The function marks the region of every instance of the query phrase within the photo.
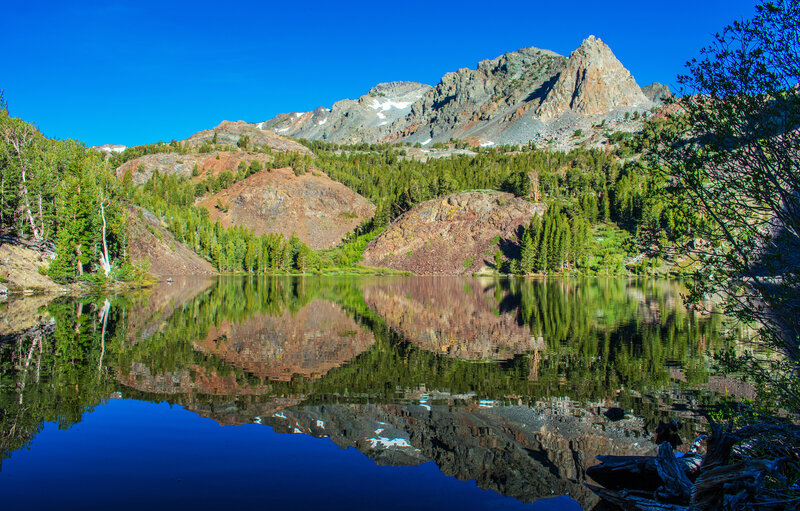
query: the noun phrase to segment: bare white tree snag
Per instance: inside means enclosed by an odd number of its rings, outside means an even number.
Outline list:
[[[100,198],[100,210],[102,222],[102,236],[103,252],[100,257],[100,264],[103,269],[105,276],[108,277],[110,273],[111,269],[106,238],[107,225],[104,213],[104,198],[101,189]]]

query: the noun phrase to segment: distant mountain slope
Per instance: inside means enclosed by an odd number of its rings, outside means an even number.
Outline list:
[[[198,147],[204,144],[210,144],[214,143],[235,146],[246,136],[249,140],[249,144],[259,148],[268,147],[273,150],[280,151],[295,152],[303,154],[311,154],[310,150],[301,144],[265,129],[263,123],[253,124],[242,121],[224,121],[213,129],[200,131],[185,140],[191,147]]]
[[[185,178],[189,178],[196,174],[196,177],[203,178],[210,174],[217,175],[221,172],[226,170],[235,174],[241,161],[249,166],[255,159],[264,167],[269,166],[273,160],[272,155],[262,153],[239,151],[221,151],[208,153],[158,153],[145,155],[122,164],[116,171],[117,178],[122,179],[126,173],[131,173],[132,180],[135,185],[145,184],[157,170],[159,174],[169,174]]]
[[[362,140],[375,140],[393,135],[392,126],[396,121],[404,119],[411,112],[411,106],[431,90],[431,86],[412,82],[392,82],[380,84],[374,87],[365,95],[355,100],[346,99],[336,102],[331,109],[320,107],[310,112],[285,113],[263,123],[263,128],[291,137],[340,142],[348,138]]]
[[[212,220],[219,219],[224,226],[241,225],[253,230],[256,235],[267,233],[280,233],[287,237],[295,233],[305,243],[314,249],[329,248],[339,243],[345,235],[375,213],[375,206],[364,198],[342,184],[332,180],[324,173],[316,170],[297,176],[290,167],[258,172],[213,195],[206,197],[197,204],[209,210]]]
[[[476,69],[463,69],[445,74],[435,87],[411,82],[395,82],[378,85],[357,100],[341,100],[330,108],[320,107],[313,111],[282,114],[256,125],[290,137],[345,143],[406,141],[426,145],[433,142],[472,138],[482,145],[535,142],[540,144],[575,142],[575,130],[590,130],[601,125],[603,130],[633,131],[639,123],[630,119],[630,113],[646,111],[659,104],[663,90],[659,85],[647,96],[603,41],[590,35],[568,58],[548,50],[527,47],[492,59],[479,62]]]

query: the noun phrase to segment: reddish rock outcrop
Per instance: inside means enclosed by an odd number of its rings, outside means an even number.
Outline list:
[[[207,261],[178,241],[162,226],[160,221],[150,212],[141,208],[131,206],[128,211],[128,254],[131,261],[136,264],[143,264],[146,260],[151,274],[158,276],[193,275],[217,275],[216,269]]]
[[[585,115],[605,114],[616,108],[623,107],[645,106],[652,102],[643,93],[628,70],[619,62],[610,49],[602,40],[590,35],[570,56],[565,67],[560,73],[551,90],[536,111],[540,117],[549,118],[568,111]]]
[[[221,152],[183,154],[177,153],[161,153],[145,155],[122,164],[116,171],[118,179],[123,179],[126,173],[130,173],[134,184],[139,185],[148,181],[156,170],[161,174],[173,174],[181,177],[201,180],[210,175],[217,175],[226,170],[235,174],[241,161],[249,166],[256,159],[263,168],[269,168],[274,158],[270,154],[239,151],[219,151]]]
[[[290,167],[259,172],[201,201],[199,205],[207,207],[213,220],[219,219],[224,226],[241,225],[253,230],[256,235],[267,233],[280,233],[287,237],[295,233],[305,243],[314,249],[322,249],[334,246],[346,235],[375,213],[375,206],[346,186],[331,179],[319,170],[296,176]]]
[[[302,154],[313,154],[308,148],[297,142],[277,134],[270,130],[262,129],[257,125],[251,124],[244,121],[224,121],[213,129],[200,131],[184,141],[193,147],[198,147],[205,143],[212,143],[215,139],[217,144],[226,144],[234,146],[244,137],[249,138],[249,144],[258,148],[268,147],[273,150],[278,151],[296,152]]]
[[[507,256],[516,255],[521,227],[528,224],[533,215],[544,213],[545,204],[532,203],[508,193],[489,191],[473,191],[458,193],[428,201],[416,206],[396,219],[384,232],[366,246],[363,263],[369,266],[385,267],[412,272],[416,274],[445,275],[467,274],[493,267],[494,252],[499,249]]]

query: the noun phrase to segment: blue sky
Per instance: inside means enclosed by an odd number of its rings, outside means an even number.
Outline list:
[[[284,111],[304,111],[363,94],[376,83],[394,80],[411,80],[435,85],[443,74],[522,47],[535,46],[568,55],[590,33],[605,40],[641,86],[656,81],[673,85],[685,62],[711,41],[713,34],[735,19],[750,18],[756,0],[674,0],[670,2],[613,1],[554,1],[366,2],[174,1],[38,2],[11,1],[4,5],[0,22],[0,47],[4,48],[0,79],[11,114],[34,123],[49,137],[79,139],[90,145],[113,142],[128,145],[183,138],[226,120],[262,121]]]

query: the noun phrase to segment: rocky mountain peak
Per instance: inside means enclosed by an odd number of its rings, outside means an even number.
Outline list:
[[[568,111],[585,115],[605,114],[617,108],[643,106],[651,102],[642,92],[630,73],[615,56],[607,44],[592,35],[585,39],[579,47],[570,54],[565,67],[561,72],[551,90],[536,111],[541,118],[552,118]]]
[[[673,95],[668,85],[666,85],[656,82],[642,88],[642,92],[652,101],[657,102],[662,102],[673,97]]]
[[[431,88],[429,85],[408,81],[393,81],[380,83],[370,89],[367,94],[372,96],[381,95],[393,95],[420,94]]]
[[[661,102],[651,98],[663,96],[663,90],[654,90],[646,96],[604,41],[589,35],[568,58],[548,50],[534,47],[522,48],[491,59],[481,60],[475,68],[463,68],[445,74],[434,87],[414,82],[395,81],[378,84],[357,99],[345,99],[315,111],[286,113],[258,124],[265,130],[290,137],[341,143],[407,142],[425,147],[432,143],[454,139],[477,141],[482,145],[533,143],[564,148],[581,141],[571,137],[579,128],[591,136],[590,129],[602,121],[607,121],[603,129],[631,130],[626,114],[638,110],[648,110]]]

